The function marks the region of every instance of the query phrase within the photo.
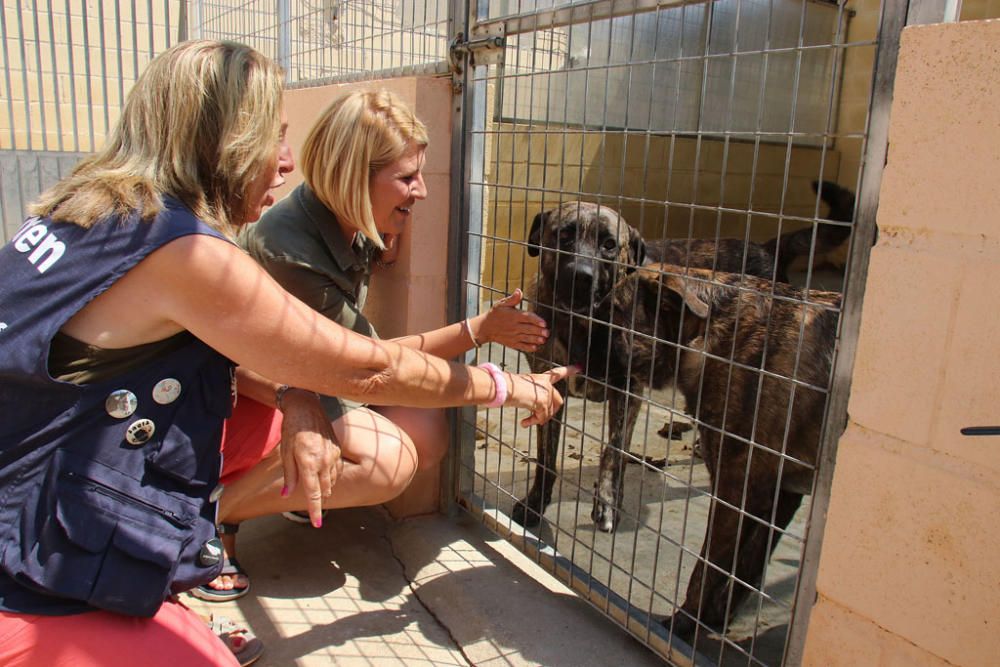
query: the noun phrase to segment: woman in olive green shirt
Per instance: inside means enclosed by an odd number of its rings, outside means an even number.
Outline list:
[[[355,332],[374,337],[378,334],[363,313],[371,271],[391,264],[413,217],[413,205],[428,196],[422,173],[428,139],[425,127],[395,95],[382,91],[350,94],[333,102],[321,115],[305,142],[300,160],[305,183],[265,213],[260,222],[241,231],[239,242],[283,287],[318,312]],[[404,490],[417,470],[437,467],[447,451],[449,436],[443,410],[400,407],[368,407],[326,395],[321,400],[344,458],[360,463],[368,478],[324,501],[324,507],[345,507],[377,504],[388,501]],[[485,313],[427,333],[399,338],[396,342],[448,359],[486,342],[494,342],[530,352],[543,343],[548,335],[544,319],[519,309],[520,289]],[[220,503],[219,518],[230,558],[233,554],[236,524],[245,519],[279,511],[274,495],[260,479],[228,488]],[[231,599],[247,592],[249,583],[241,571],[207,585],[198,596],[207,599]]]

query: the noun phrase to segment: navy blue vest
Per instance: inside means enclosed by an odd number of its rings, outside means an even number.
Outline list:
[[[29,219],[0,253],[0,609],[37,613],[69,613],[96,607],[138,616],[152,616],[167,596],[213,579],[222,565],[202,563],[201,547],[214,536],[215,504],[208,500],[219,479],[221,426],[231,410],[232,363],[193,336],[173,351],[110,380],[79,386],[54,380],[48,373],[48,351],[53,336],[72,316],[157,248],[184,235],[203,234],[225,238],[173,200],[165,199],[166,209],[150,223],[135,217],[104,220],[89,229],[45,219]],[[150,302],[157,298],[155,288],[149,292]]]

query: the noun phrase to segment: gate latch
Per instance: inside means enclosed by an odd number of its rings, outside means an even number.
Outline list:
[[[474,27],[471,36],[467,39],[464,33],[459,33],[451,42],[449,46],[449,60],[453,74],[462,74],[464,57],[468,53],[470,66],[474,67],[480,65],[498,64],[503,63],[506,43],[503,23],[488,26],[484,29],[478,26]]]

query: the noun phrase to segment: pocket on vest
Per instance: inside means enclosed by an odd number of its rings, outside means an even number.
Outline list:
[[[170,585],[184,546],[191,541],[196,513],[188,501],[141,485],[138,481],[102,464],[61,451],[55,454],[37,500],[24,508],[19,524],[20,546],[10,545],[3,555],[3,567],[22,584],[52,595],[84,601],[96,607],[134,616],[153,616],[170,592]]]

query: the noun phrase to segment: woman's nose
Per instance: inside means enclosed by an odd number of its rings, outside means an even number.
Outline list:
[[[278,159],[278,172],[281,174],[285,174],[294,171],[295,165],[293,153],[291,147],[285,142],[283,142],[279,150]]]
[[[424,200],[427,196],[427,189],[422,174],[418,174],[417,178],[414,181],[411,191],[411,195],[418,200]]]

